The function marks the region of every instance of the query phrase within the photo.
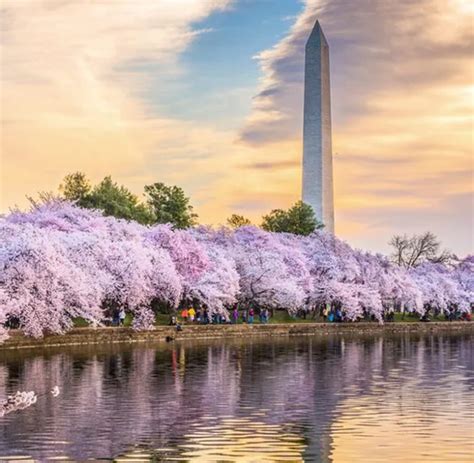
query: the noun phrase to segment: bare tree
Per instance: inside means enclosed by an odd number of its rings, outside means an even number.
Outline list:
[[[399,265],[408,268],[414,267],[426,261],[441,263],[449,263],[457,259],[456,256],[447,250],[440,251],[441,244],[433,233],[426,232],[422,234],[409,237],[406,235],[394,235],[389,243],[395,250],[391,256],[392,260]]]

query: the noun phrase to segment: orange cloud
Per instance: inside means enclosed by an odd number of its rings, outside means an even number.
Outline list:
[[[199,31],[193,30],[192,23],[201,20],[214,11],[229,7],[231,0],[215,0],[203,2],[199,0],[161,0],[157,2],[126,0],[118,2],[82,2],[58,0],[21,0],[6,0],[2,5],[2,23],[3,39],[1,47],[2,67],[1,106],[2,186],[1,208],[5,210],[16,203],[25,204],[24,194],[34,195],[38,190],[52,190],[67,172],[81,170],[88,172],[94,180],[110,173],[126,183],[130,172],[145,172],[151,155],[160,151],[160,142],[179,132],[175,122],[152,115],[145,102],[136,97],[137,90],[147,85],[146,76],[126,70],[129,63],[149,59],[160,63],[156,79],[180,73],[177,58]],[[173,142],[179,146],[179,135]]]
[[[150,85],[149,75],[132,70],[131,63],[153,61],[153,85],[164,85],[181,74],[179,56],[199,33],[192,25],[213,12],[231,7],[232,0],[159,0],[125,0],[113,3],[54,0],[3,0],[2,5],[3,18],[1,109],[2,193],[0,207],[4,211],[14,204],[25,205],[24,195],[55,188],[67,172],[85,170],[94,182],[109,173],[139,194],[146,183],[158,180],[181,185],[192,198],[203,222],[222,223],[232,212],[243,213],[256,221],[271,208],[288,206],[300,197],[302,88],[304,43],[317,15],[320,19],[331,46],[337,231],[342,237],[362,247],[382,250],[392,233],[432,230],[457,252],[464,253],[472,249],[472,208],[468,199],[472,191],[472,92],[471,33],[472,9],[467,2],[431,0],[388,2],[330,0],[309,0],[287,35],[271,49],[258,54],[263,75],[253,109],[239,131],[222,129],[219,121],[185,121],[158,114],[137,94]]]
[[[309,32],[317,17],[323,26],[331,48],[336,224],[338,234],[359,246],[384,249],[391,234],[398,232],[419,232],[430,229],[438,233],[446,243],[460,253],[472,252],[472,207],[466,211],[464,197],[473,193],[472,166],[472,31],[473,9],[468,2],[428,0],[375,3],[369,0],[307,0],[304,10],[295,22],[288,35],[271,49],[263,51],[258,57],[263,73],[260,90],[254,99],[254,107],[241,132],[242,141],[262,149],[277,139],[296,144],[301,137],[304,46]],[[446,221],[452,222],[455,213],[456,232],[447,230]],[[413,220],[413,209],[425,221]],[[291,150],[286,158],[289,162],[294,157]]]

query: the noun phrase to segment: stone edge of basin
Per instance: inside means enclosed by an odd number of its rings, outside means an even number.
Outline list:
[[[346,333],[355,334],[416,332],[423,333],[447,331],[451,332],[460,331],[474,333],[474,322],[406,322],[387,323],[383,324],[358,322],[356,323],[307,323],[285,324],[255,325],[184,325],[182,331],[177,332],[175,328],[170,326],[159,326],[147,331],[136,331],[131,328],[125,327],[76,328],[63,335],[50,335],[37,339],[25,336],[18,330],[10,330],[10,338],[0,345],[0,351],[5,350],[51,346],[91,344],[153,342],[164,342],[171,340],[204,339],[234,337],[263,336],[289,336],[342,334]]]

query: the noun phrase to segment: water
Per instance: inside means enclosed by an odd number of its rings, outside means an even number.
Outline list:
[[[57,384],[62,390],[60,397],[42,396],[34,407],[0,418],[0,461],[33,460],[83,460],[229,462],[439,462],[472,462],[474,458],[474,377],[473,336],[468,334],[420,336],[416,335],[352,337],[235,340],[161,345],[62,348],[0,354],[0,398],[19,389],[45,393]]]

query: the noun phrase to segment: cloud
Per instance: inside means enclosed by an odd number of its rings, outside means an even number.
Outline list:
[[[149,77],[139,64],[160,63],[154,68],[153,85],[159,85],[167,78],[180,74],[178,57],[201,31],[193,29],[193,24],[214,12],[231,6],[230,0],[162,0],[158,2],[145,0],[121,0],[114,2],[84,2],[57,0],[7,0],[2,2],[1,81],[2,208],[13,205],[26,193],[33,194],[38,190],[51,190],[67,172],[79,169],[91,173],[94,180],[109,173],[127,178],[129,170],[144,169],[151,153],[158,151],[161,142],[173,127],[177,133],[176,121],[168,120],[154,113],[142,98],[138,97],[149,84]]]
[[[180,56],[199,34],[211,33],[195,25],[216,11],[229,10],[239,0],[119,0],[112,2],[84,2],[60,0],[3,0],[1,8],[1,111],[2,193],[0,209],[25,204],[24,195],[55,188],[67,172],[83,170],[95,181],[109,174],[139,194],[144,184],[158,180],[182,186],[193,201],[203,222],[221,223],[232,213],[242,213],[258,223],[260,215],[274,208],[285,208],[300,198],[304,44],[316,17],[320,19],[331,47],[337,234],[362,247],[378,249],[397,228],[424,223],[461,253],[472,247],[464,230],[460,240],[446,227],[448,222],[469,228],[465,197],[472,190],[471,83],[470,51],[472,7],[460,0],[411,0],[391,1],[355,0],[307,1],[285,37],[273,47],[258,54],[262,75],[259,90],[249,105],[250,114],[239,131],[225,121],[230,94],[213,95],[222,105],[218,114],[191,121],[165,115],[159,102],[145,98],[151,87],[158,100],[186,74]],[[238,100],[247,100],[249,88],[228,90],[242,95]]]
[[[333,105],[336,127],[371,110],[372,102],[383,96],[385,89],[417,91],[435,83],[458,83],[462,86],[470,74],[469,61],[472,51],[472,18],[464,2],[457,0],[444,1],[436,0],[403,0],[396,2],[374,2],[370,0],[360,0],[349,2],[345,0],[306,0],[304,11],[297,18],[288,35],[273,47],[257,55],[263,74],[260,91],[254,98],[254,110],[240,134],[244,140],[250,143],[262,143],[280,138],[293,137],[300,132],[303,100],[304,46],[315,21],[319,19],[330,42],[332,78],[334,100]],[[459,68],[459,59],[465,67]]]
[[[138,194],[142,193],[145,184],[157,181],[181,185],[191,198],[204,222],[218,223],[234,212],[236,203],[254,220],[265,210],[290,203],[297,194],[291,192],[292,183],[299,189],[298,168],[289,166],[283,176],[269,169],[261,175],[256,168],[249,174],[245,166],[264,163],[270,158],[276,163],[292,149],[283,144],[257,149],[237,143],[235,131],[222,129],[213,121],[190,121],[164,116],[143,97],[149,85],[162,86],[161,92],[166,93],[170,80],[179,80],[182,72],[179,56],[203,30],[193,29],[193,24],[216,11],[233,6],[229,0],[200,1],[196,0],[116,1],[112,10],[109,2],[44,1],[26,0],[19,2],[11,0],[3,3],[2,72],[2,189],[1,208],[5,211],[14,204],[26,205],[25,195],[34,195],[39,191],[54,191],[66,173],[82,170],[95,182],[109,174]],[[298,161],[298,151],[293,151],[293,162]],[[218,95],[224,103],[227,95]]]
[[[408,207],[404,202],[393,204],[390,210],[391,214],[381,214],[380,209],[367,204],[363,207],[346,211],[345,215],[346,225],[351,232],[351,243],[366,249],[368,236],[372,242],[372,248],[388,253],[389,251],[388,240],[394,234],[410,234],[433,230],[434,223],[436,235],[442,238],[443,246],[456,253],[461,257],[467,253],[472,252],[472,238],[474,229],[473,216],[469,213],[473,206],[472,194],[466,193],[452,194],[448,193],[441,198],[432,198],[426,207],[417,207],[416,204]]]
[[[472,249],[472,239],[457,240],[444,224],[445,199],[472,193],[472,122],[472,33],[473,7],[468,1],[410,0],[375,2],[371,0],[306,0],[304,8],[285,37],[270,49],[262,51],[257,57],[262,71],[260,90],[253,98],[253,110],[241,129],[240,137],[244,144],[262,149],[279,141],[297,146],[302,137],[304,45],[317,18],[320,22],[330,43],[331,62],[336,218],[338,233],[349,240],[370,246],[379,235],[389,236],[393,231],[395,220],[408,226],[414,211],[427,222],[423,228],[430,228],[465,253]],[[460,217],[473,214],[450,199],[449,203],[462,223],[472,231],[472,224]],[[279,163],[292,162],[294,154],[280,157]]]
[[[285,160],[283,161],[264,161],[251,163],[247,167],[251,169],[271,170],[292,168],[296,166],[300,166],[301,162],[294,160]]]

